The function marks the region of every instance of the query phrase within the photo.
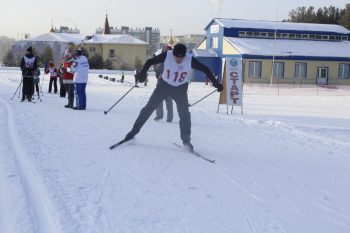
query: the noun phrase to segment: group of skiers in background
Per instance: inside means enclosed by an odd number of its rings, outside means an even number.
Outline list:
[[[63,107],[78,110],[86,110],[86,87],[88,79],[89,67],[88,59],[83,54],[81,49],[76,50],[73,55],[71,48],[67,48],[64,53],[63,60],[58,69],[52,61],[50,61],[48,66],[44,68],[44,73],[50,76],[48,93],[52,93],[57,94],[58,91],[57,80],[59,80],[60,86],[60,97],[65,98],[68,93],[68,103]],[[29,47],[21,61],[20,66],[22,73],[22,81],[23,85],[22,90],[22,102],[26,100],[30,102],[33,100],[34,94],[36,92],[39,100],[40,98],[40,85],[39,87],[41,73],[38,64],[37,59],[33,53],[33,48]],[[74,106],[74,99],[76,99],[76,106]]]

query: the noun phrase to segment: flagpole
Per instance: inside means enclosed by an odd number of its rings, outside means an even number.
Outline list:
[[[279,19],[279,0],[277,0],[277,4],[276,17],[275,30],[273,50],[273,51],[272,68],[270,81],[270,85],[272,88],[273,84],[273,76],[275,75],[274,73],[275,57],[276,51],[277,35],[277,25],[276,25]]]

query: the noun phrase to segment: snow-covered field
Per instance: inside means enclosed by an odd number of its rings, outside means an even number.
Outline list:
[[[45,80],[43,102],[34,104],[20,103],[18,98],[10,100],[20,80],[20,73],[16,70],[1,68],[0,73],[0,233],[194,233],[350,233],[350,89],[295,88],[285,89],[246,86],[244,101],[244,116],[239,115],[239,110],[235,109],[235,115],[226,115],[226,108],[222,105],[220,114],[216,114],[218,93],[192,108],[193,142],[197,151],[216,160],[217,164],[210,164],[182,151],[172,144],[180,141],[177,115],[173,123],[149,121],[134,141],[113,151],[107,150],[110,145],[123,138],[130,129],[141,108],[147,101],[155,85],[155,80],[152,76],[149,86],[133,90],[119,105],[106,116],[102,112],[107,109],[130,88],[130,84],[113,83],[97,77],[98,72],[91,73],[88,88],[88,111],[76,111],[64,109],[67,100],[47,92],[47,76]],[[214,89],[203,84],[193,83],[189,91],[190,103],[195,101]],[[127,75],[126,80],[132,82],[134,77]]]

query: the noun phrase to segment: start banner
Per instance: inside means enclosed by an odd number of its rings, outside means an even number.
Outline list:
[[[231,57],[223,59],[223,80],[224,90],[220,96],[219,104],[226,104],[229,106],[241,106],[242,108],[243,103],[242,99],[243,89],[243,61],[241,55],[236,57]]]

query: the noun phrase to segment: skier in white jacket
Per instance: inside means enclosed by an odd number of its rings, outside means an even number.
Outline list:
[[[75,54],[76,55],[76,59],[73,64],[71,71],[74,72],[74,79],[73,81],[75,85],[76,95],[76,107],[72,108],[75,110],[86,110],[86,87],[88,79],[89,69],[89,65],[87,57],[82,54],[82,50],[78,49]]]

